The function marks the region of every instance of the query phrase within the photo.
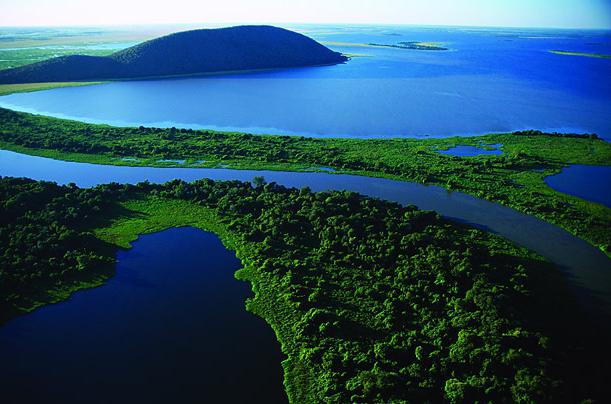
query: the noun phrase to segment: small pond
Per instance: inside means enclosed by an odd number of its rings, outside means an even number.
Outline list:
[[[484,146],[476,147],[477,146],[458,145],[447,150],[436,150],[436,152],[441,154],[459,157],[470,157],[482,155],[502,155],[504,151],[500,150],[501,144],[496,144],[492,145],[486,145],[486,149]]]

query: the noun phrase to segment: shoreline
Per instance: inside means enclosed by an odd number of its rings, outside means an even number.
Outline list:
[[[113,78],[99,78],[83,80],[79,80],[56,82],[46,82],[34,83],[30,82],[24,83],[0,83],[0,96],[8,95],[12,92],[2,92],[2,87],[6,86],[51,85],[55,83],[60,84],[56,87],[63,87],[99,84],[115,82],[136,81],[142,81],[166,79],[188,78],[233,75],[259,73],[316,67],[333,66],[339,64],[343,64],[350,60],[350,57],[342,54],[345,60],[336,62],[317,64],[294,66],[279,67],[252,69],[232,70],[225,70],[206,72],[166,75],[147,76],[137,77]],[[44,90],[48,88],[31,89],[30,91]],[[16,92],[24,92],[17,90]]]

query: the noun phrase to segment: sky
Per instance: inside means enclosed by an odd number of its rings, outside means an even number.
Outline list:
[[[611,0],[162,0],[0,0],[0,26],[54,26],[77,25],[83,26],[147,24],[200,23],[324,23],[357,24],[365,23],[380,24],[453,25],[480,26],[532,27],[587,28],[602,28],[611,29]]]

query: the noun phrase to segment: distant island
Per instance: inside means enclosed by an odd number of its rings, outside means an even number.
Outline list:
[[[448,48],[442,47],[439,43],[433,42],[404,41],[399,43],[395,45],[391,44],[381,44],[371,43],[367,45],[378,47],[384,47],[404,49],[417,50],[433,50],[437,51],[442,50],[448,50]]]
[[[587,57],[594,58],[611,59],[611,55],[606,54],[594,53],[576,52],[572,51],[558,50],[550,50],[550,53],[561,55],[574,56]]]
[[[218,29],[202,29],[175,33],[148,41],[106,56],[95,56],[75,55],[58,57],[27,65],[0,71],[0,83],[5,84],[130,79],[154,77],[192,75],[239,71],[286,68],[335,64],[344,62],[349,59],[341,54],[333,51],[304,35],[284,29],[271,26],[238,26]]]
[[[442,46],[443,42],[432,42],[410,41],[403,41],[396,44],[365,43],[334,41],[326,41],[321,44],[332,46],[351,47],[378,48],[394,48],[398,49],[421,50],[426,50],[441,51],[450,50],[447,48]]]

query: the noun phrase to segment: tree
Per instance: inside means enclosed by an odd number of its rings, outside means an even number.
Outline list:
[[[252,181],[255,186],[257,187],[261,187],[266,184],[266,181],[264,177],[262,176],[255,176]]]

